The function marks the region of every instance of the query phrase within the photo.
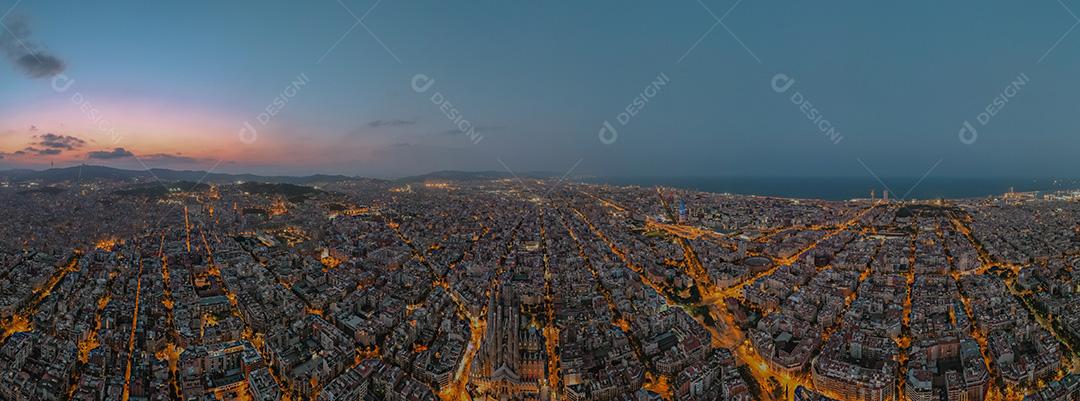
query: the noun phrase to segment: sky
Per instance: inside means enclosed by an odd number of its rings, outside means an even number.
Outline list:
[[[1080,47],[1078,0],[997,1],[816,2],[700,0],[652,1],[495,1],[378,0],[181,2],[0,0],[0,62],[0,168],[49,168],[85,163],[137,169],[153,167],[272,174],[333,173],[374,177],[395,177],[444,170],[546,171],[558,174],[613,176],[801,176],[1077,177],[1080,170],[1078,122]]]

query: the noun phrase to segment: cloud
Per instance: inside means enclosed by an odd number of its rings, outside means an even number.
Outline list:
[[[47,133],[40,135],[35,135],[32,137],[39,140],[36,142],[32,142],[31,144],[47,148],[61,150],[73,150],[85,146],[86,141],[74,136],[56,134],[52,133]]]
[[[93,151],[87,153],[87,157],[92,159],[107,160],[119,159],[124,158],[132,157],[135,155],[133,153],[121,147],[118,147],[110,151]]]
[[[111,150],[107,150],[91,151],[86,153],[87,158],[91,159],[107,161],[133,158],[145,163],[153,165],[197,164],[213,160],[208,158],[201,158],[186,156],[180,153],[166,153],[136,154],[132,151],[122,147],[117,147]]]
[[[26,74],[32,78],[48,78],[59,74],[65,70],[66,66],[64,62],[55,56],[41,52],[24,54],[16,60],[16,65]]]
[[[417,120],[412,120],[392,119],[390,120],[377,120],[369,122],[367,126],[372,128],[389,127],[395,127],[408,126],[416,124]]]
[[[63,150],[55,148],[38,148],[31,146],[19,151],[14,153],[18,155],[31,154],[36,154],[40,156],[48,156],[61,154]]]
[[[80,138],[74,136],[51,133],[37,135],[33,135],[29,144],[21,150],[10,153],[6,155],[17,156],[35,155],[40,156],[51,156],[58,155],[66,151],[70,151],[84,146],[88,143]]]
[[[61,59],[41,49],[39,45],[30,39],[31,31],[25,18],[12,17],[4,24],[8,29],[0,33],[0,49],[15,67],[31,78],[48,78],[59,74],[66,69],[66,63]]]
[[[471,131],[467,131],[463,132],[461,129],[456,128],[443,131],[437,133],[437,135],[443,135],[447,136],[454,135],[461,135],[468,134],[472,132],[480,133],[491,132],[505,129],[507,127],[496,125],[478,125],[473,127],[472,127]]]

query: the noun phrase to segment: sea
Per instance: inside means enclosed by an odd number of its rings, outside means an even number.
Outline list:
[[[881,199],[884,189],[889,189],[889,199],[946,199],[983,198],[1002,194],[1012,190],[1018,192],[1052,192],[1064,190],[1080,189],[1080,178],[984,178],[914,177],[882,177],[880,181],[872,177],[653,177],[590,177],[582,180],[586,182],[623,186],[633,185],[650,187],[658,186],[710,192],[806,199],[844,200],[869,197],[872,190],[876,197]]]

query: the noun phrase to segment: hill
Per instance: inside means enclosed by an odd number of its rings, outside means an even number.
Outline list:
[[[170,182],[184,181],[210,183],[234,183],[238,181],[306,185],[321,183],[351,181],[382,181],[374,179],[339,175],[277,176],[265,176],[250,174],[232,174],[187,170],[156,169],[144,170],[128,170],[102,166],[83,165],[70,167],[36,170],[20,169],[0,171],[0,179],[6,179],[13,182],[42,181],[46,184],[84,180],[153,181],[159,180]]]

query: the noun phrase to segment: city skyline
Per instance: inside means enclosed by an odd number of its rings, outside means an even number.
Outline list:
[[[785,3],[767,0],[593,1],[588,2],[380,0],[181,2],[0,0],[0,401],[1080,401],[1080,168],[1075,69],[1080,65],[1080,0]]]
[[[315,177],[306,185],[252,181],[213,183],[145,177],[0,177],[0,216],[6,221],[0,249],[0,397],[15,400],[246,400],[391,401],[395,400],[874,401],[1074,401],[1080,394],[1079,241],[1080,189],[1046,192],[1010,192],[979,199],[915,201],[886,196],[840,201],[735,195],[653,187],[621,187],[552,178],[448,179],[406,182]]]

